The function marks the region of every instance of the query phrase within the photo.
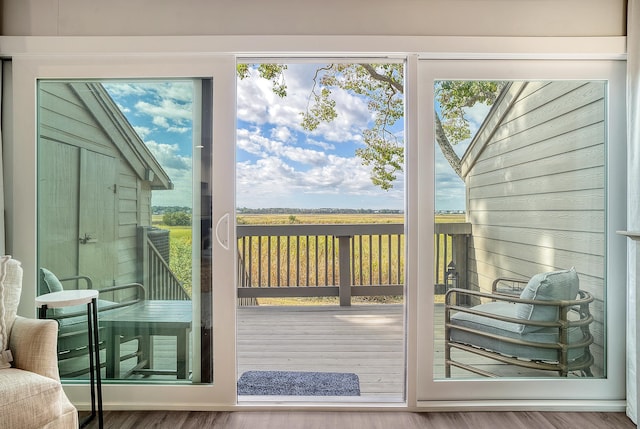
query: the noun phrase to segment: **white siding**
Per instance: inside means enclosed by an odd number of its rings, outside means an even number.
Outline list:
[[[151,214],[150,210],[151,192],[148,182],[142,181],[114,145],[112,140],[102,129],[86,107],[69,86],[63,83],[47,82],[40,94],[40,132],[43,137],[58,143],[87,149],[112,156],[117,159],[116,178],[116,241],[115,246],[117,258],[114,276],[115,282],[119,284],[137,281],[137,226],[151,226]]]
[[[593,294],[597,301],[590,306],[596,320],[590,327],[597,343],[591,348],[597,360],[595,372],[599,373],[602,366],[604,274],[605,264],[605,187],[605,97],[605,84],[601,82],[533,82],[523,87],[515,83],[510,90],[515,96],[505,97],[504,104],[496,107],[501,119],[495,128],[484,130],[485,141],[474,141],[465,158],[468,221],[473,224],[473,236],[470,242],[470,288],[488,290],[496,277],[505,276],[527,278],[539,272],[575,267],[579,275],[581,288]]]

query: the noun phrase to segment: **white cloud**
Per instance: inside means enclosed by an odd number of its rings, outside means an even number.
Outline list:
[[[466,195],[465,186],[462,180],[453,170],[442,154],[440,149],[436,144],[435,151],[435,185],[435,206],[436,210],[464,210]]]
[[[291,130],[301,131],[301,113],[307,110],[309,97],[312,91],[313,82],[310,77],[319,64],[313,65],[290,65],[285,72],[288,96],[281,98],[273,93],[271,83],[259,77],[256,71],[251,70],[249,78],[238,80],[238,96],[237,111],[239,120],[260,125],[268,123],[275,125],[279,128],[286,127]],[[340,89],[335,89],[332,94],[332,98],[336,101],[337,118],[330,123],[323,123],[310,134],[325,140],[334,142],[360,140],[361,132],[372,118],[371,114],[368,110],[366,101],[361,97]]]
[[[166,117],[160,116],[153,116],[152,123],[162,128],[168,129],[170,126],[168,121]]]
[[[312,86],[311,78],[318,65],[291,65],[286,72],[288,96],[281,99],[274,95],[270,83],[255,76],[238,82],[238,119],[251,125],[237,130],[237,149],[245,152],[250,159],[237,164],[237,205],[248,207],[291,207],[404,208],[404,180],[400,176],[391,191],[384,191],[372,184],[369,167],[363,166],[361,160],[354,155],[354,145],[361,143],[361,132],[373,120],[364,98],[336,89],[331,97],[336,100],[338,118],[329,124],[322,124],[313,132],[303,132],[299,124],[301,119],[300,112],[305,111]],[[268,132],[265,125],[274,127]],[[345,152],[342,147],[347,145],[349,149]]]
[[[473,136],[477,131],[482,124],[490,110],[492,106],[485,105],[487,104],[478,103],[471,107],[465,109],[465,116],[468,120],[470,125],[471,135]]]
[[[152,103],[144,101],[140,101],[135,104],[137,111],[144,114],[155,117],[164,117],[164,118],[179,122],[186,120],[190,121],[192,118],[192,107],[190,103],[177,103],[171,99],[163,99],[158,103]]]
[[[166,144],[153,141],[146,141],[146,145],[160,164],[166,169],[170,168],[178,170],[191,170],[192,165],[192,161],[191,157],[184,156],[179,154],[179,147],[174,144]],[[173,177],[171,181],[175,181]]]
[[[181,127],[171,126],[167,128],[168,133],[169,132],[183,134],[188,132],[192,130],[191,129],[190,127]]]
[[[310,139],[306,139],[305,143],[312,146],[316,146],[321,148],[326,151],[336,150],[336,146],[333,144],[320,141],[318,141],[308,138]]]
[[[272,129],[271,133],[271,137],[277,140],[284,142],[288,142],[292,140],[293,136],[291,131],[288,127],[282,126]]]
[[[141,126],[133,126],[133,127],[136,132],[140,137],[140,138],[144,140],[152,131],[149,127]]]
[[[102,84],[106,90],[114,97],[125,97],[133,95],[138,96],[143,96],[147,94],[147,90],[143,86],[138,83],[133,83],[135,82],[127,83],[110,82]]]
[[[373,185],[369,176],[369,171],[356,157],[348,158],[328,155],[322,164],[314,166],[304,171],[296,168],[286,162],[284,157],[276,156],[268,156],[252,162],[246,161],[237,164],[237,205],[248,207],[299,207],[390,208],[403,208],[403,179],[398,180],[393,190],[386,192]]]
[[[256,128],[252,131],[240,128],[237,132],[237,147],[253,155],[265,158],[271,156],[276,156],[303,164],[316,165],[322,165],[328,162],[326,153],[293,145],[288,145],[280,141],[270,139],[261,135],[261,130]]]

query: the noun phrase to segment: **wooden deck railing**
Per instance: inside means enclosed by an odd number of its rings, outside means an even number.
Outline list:
[[[350,305],[352,296],[402,295],[404,288],[404,224],[355,224],[345,225],[327,224],[321,225],[243,225],[237,226],[238,250],[238,297],[245,301],[261,297],[303,297],[340,296],[340,305]],[[436,224],[436,285],[445,283],[446,268],[453,260],[458,273],[455,277],[458,287],[464,287],[465,278],[460,273],[462,269],[466,270],[466,238],[470,231],[470,224]]]
[[[138,259],[141,263],[140,276],[139,282],[144,286],[147,299],[164,300],[191,300],[190,296],[183,287],[180,281],[171,270],[168,263],[166,255],[162,255],[151,239],[149,233],[150,229],[145,227],[140,227],[138,230],[138,250],[141,254]]]

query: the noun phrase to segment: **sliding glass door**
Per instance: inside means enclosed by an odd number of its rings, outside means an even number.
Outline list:
[[[210,366],[200,356],[209,355],[212,341],[194,338],[193,314],[199,311],[211,314],[211,300],[202,300],[202,282],[210,280],[211,226],[211,178],[203,175],[211,158],[211,117],[202,114],[210,111],[212,79],[112,80],[38,80],[38,264],[40,293],[89,288],[100,291],[100,321],[105,359],[106,380],[136,379],[142,382],[164,380],[172,382],[212,381]],[[51,314],[60,324],[58,351],[62,379],[87,376],[87,358],[81,347],[86,337],[84,318],[76,315],[81,308],[58,309]],[[203,364],[209,370],[202,374]]]
[[[121,384],[139,397],[161,404],[170,386],[182,385],[190,387],[184,400],[233,404],[235,397],[235,371],[233,330],[216,329],[232,318],[235,306],[233,249],[229,244],[235,235],[228,219],[233,210],[234,144],[234,110],[214,107],[234,105],[235,64],[233,59],[201,58],[174,60],[154,58],[116,62],[99,59],[74,62],[43,60],[18,61],[15,67],[34,79],[16,79],[16,89],[35,84],[34,160],[24,166],[26,176],[32,170],[37,177],[34,208],[36,231],[24,239],[33,239],[33,262],[23,257],[24,266],[35,268],[24,277],[35,279],[36,295],[64,290],[91,288],[99,291],[99,319],[105,402],[117,403],[126,399]],[[79,404],[86,400],[81,389],[88,376],[84,309],[72,307],[50,311],[48,316],[60,322],[58,354],[61,377],[72,399],[77,391]],[[202,388],[206,388],[207,398],[201,399]]]
[[[623,323],[622,285],[624,281],[624,243],[614,232],[624,227],[624,201],[616,195],[624,185],[624,128],[619,119],[624,101],[621,64],[611,63],[580,63],[494,61],[445,62],[427,61],[420,63],[421,106],[424,117],[434,118],[421,136],[432,173],[424,179],[433,192],[420,224],[429,229],[436,242],[423,250],[435,255],[422,273],[424,282],[433,286],[421,288],[422,321],[418,328],[431,331],[431,344],[421,344],[419,399],[431,400],[497,397],[508,399],[552,399],[602,397],[604,391],[613,398],[620,397],[623,336],[616,334]]]

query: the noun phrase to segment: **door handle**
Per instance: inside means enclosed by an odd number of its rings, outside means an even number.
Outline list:
[[[222,215],[216,224],[215,231],[216,240],[225,250],[229,250],[229,213],[225,213],[223,216]]]
[[[84,236],[79,237],[79,242],[80,244],[84,244],[96,242],[96,240],[88,234],[86,233],[85,232]]]

